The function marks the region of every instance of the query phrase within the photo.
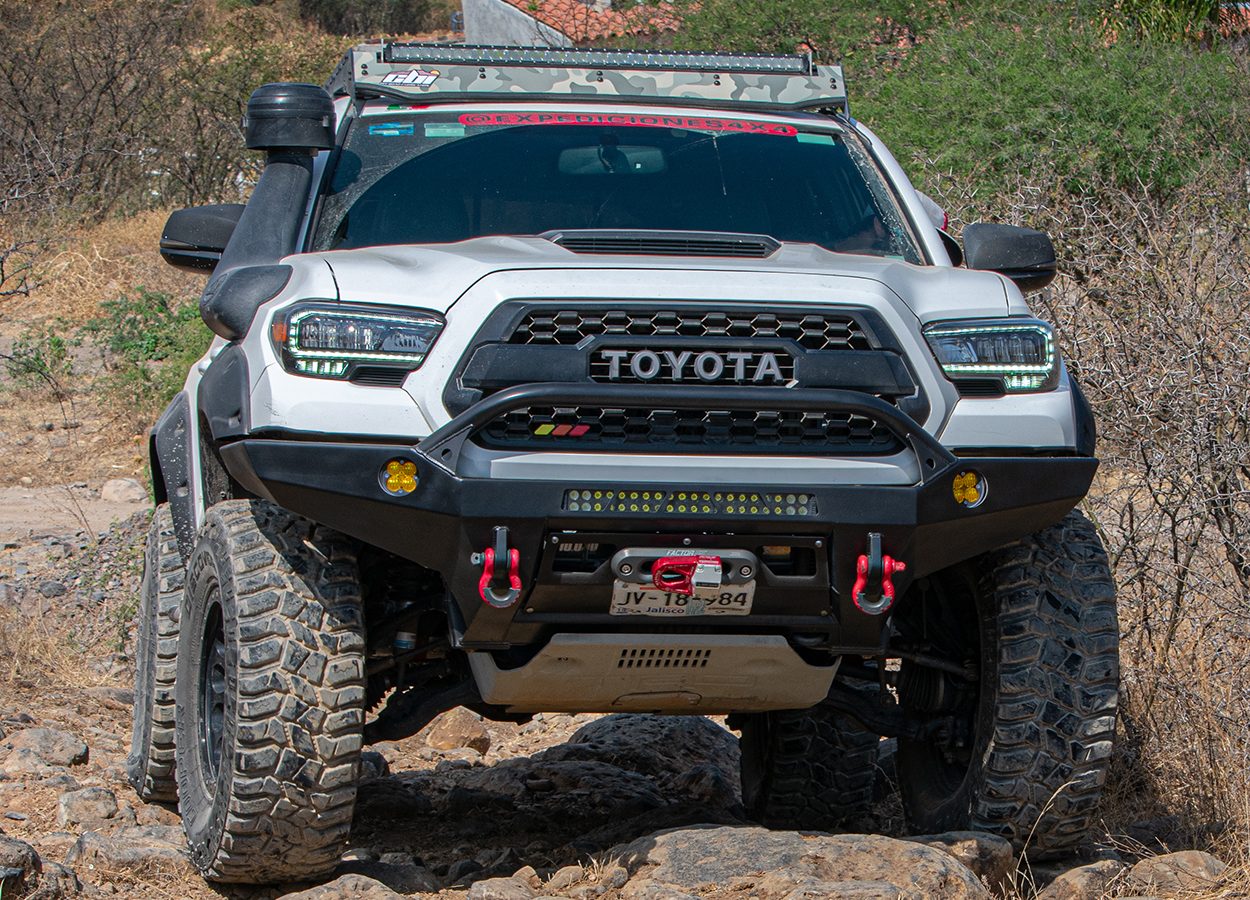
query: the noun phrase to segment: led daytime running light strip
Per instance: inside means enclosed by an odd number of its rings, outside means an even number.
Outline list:
[[[952,363],[940,362],[943,369],[949,373],[1000,374],[1006,375],[1025,374],[1036,374],[1049,375],[1054,369],[1056,362],[1055,346],[1052,332],[1044,326],[1036,325],[1001,325],[997,326],[942,328],[928,331],[927,336],[932,338],[978,334],[1008,334],[1029,331],[1042,335],[1045,347],[1046,359],[1045,363],[1011,363],[1007,362],[985,363]]]
[[[407,324],[429,327],[433,322],[414,318],[410,319],[399,316],[374,315],[369,313],[343,312],[318,308],[304,309],[291,316],[287,323],[289,331],[286,346],[287,351],[296,359],[343,359],[386,362],[410,362],[423,359],[428,351],[405,353],[388,353],[354,350],[348,348],[327,350],[302,349],[298,346],[300,321],[311,316],[323,316],[331,318],[379,321],[393,326]]]

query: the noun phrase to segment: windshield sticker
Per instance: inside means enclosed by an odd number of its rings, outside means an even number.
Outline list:
[[[369,125],[369,134],[387,137],[404,136],[410,136],[414,134],[414,127],[413,123],[391,122],[386,123],[374,124]]]
[[[820,133],[811,133],[801,132],[796,135],[797,142],[806,143],[830,145],[837,143],[832,135]]]
[[[424,123],[424,133],[426,138],[456,138],[465,137],[466,129],[463,124],[453,123]]]
[[[431,86],[441,74],[439,70],[428,70],[416,69],[410,70],[393,71],[384,76],[381,83],[385,85],[395,85],[425,87]]]
[[[559,125],[620,126],[651,127],[702,131],[712,131],[793,136],[798,133],[796,126],[782,123],[689,116],[630,114],[625,113],[607,114],[560,112],[534,112],[530,113],[473,113],[460,115],[459,122],[467,126]]]

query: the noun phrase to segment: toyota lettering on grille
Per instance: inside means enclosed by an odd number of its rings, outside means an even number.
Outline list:
[[[596,361],[607,366],[604,375],[608,381],[624,381],[628,380],[673,382],[700,381],[712,383],[725,381],[760,384],[785,384],[787,380],[779,354],[773,352],[747,351],[720,352],[716,351],[603,349],[596,352]]]

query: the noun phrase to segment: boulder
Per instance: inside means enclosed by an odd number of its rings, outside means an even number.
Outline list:
[[[0,774],[15,778],[34,775],[51,775],[55,770],[45,762],[43,758],[33,751],[25,748],[19,748],[11,751],[0,762]]]
[[[31,844],[0,834],[0,897],[17,896],[33,887],[37,883],[42,868],[41,859]]]
[[[1208,891],[1216,885],[1228,866],[1212,855],[1203,851],[1190,850],[1170,853],[1142,860],[1130,869],[1127,879],[1132,887],[1145,893],[1161,893],[1168,894],[1186,891]]]
[[[550,878],[543,889],[551,893],[557,893],[579,882],[585,875],[584,869],[579,865],[570,865],[557,870]]]
[[[82,886],[76,874],[71,869],[57,863],[45,862],[38,884],[37,888],[25,897],[24,900],[60,900],[80,894],[82,890]]]
[[[359,781],[365,783],[390,775],[390,767],[386,758],[380,753],[370,750],[362,751],[360,758]]]
[[[148,492],[137,480],[129,478],[122,479],[112,479],[105,482],[100,491],[101,500],[108,502],[133,504],[148,503]]]
[[[76,868],[87,865],[114,870],[145,868],[157,868],[190,875],[194,873],[185,850],[185,838],[181,828],[160,825],[123,827],[106,836],[91,830],[82,834],[66,855],[66,864]]]
[[[482,754],[486,753],[491,745],[491,737],[484,725],[480,716],[462,707],[458,707],[439,716],[426,730],[425,739],[428,746],[441,750],[454,750],[462,748],[470,748]]]
[[[7,737],[3,746],[12,752],[25,750],[41,759],[44,764],[54,766],[71,766],[85,764],[88,760],[89,751],[85,742],[70,733],[46,727],[36,727],[14,732]]]
[[[118,813],[118,802],[113,792],[99,787],[89,787],[84,789],[66,792],[58,799],[57,824],[62,827],[80,825],[91,827],[98,826],[115,817]]]
[[[356,900],[403,900],[402,896],[376,880],[359,874],[346,874],[322,885],[292,893],[282,895],[278,900],[341,900],[341,898],[356,898]]]
[[[1005,893],[1011,883],[1015,870],[1015,861],[1011,844],[1003,838],[985,833],[961,831],[911,837],[906,839],[946,852],[965,865],[996,893]]]
[[[947,853],[922,844],[874,835],[828,835],[770,831],[756,827],[698,826],[655,833],[612,849],[609,855],[620,860],[632,875],[626,893],[637,891],[647,882],[698,893],[705,888],[749,876],[776,873],[773,890],[778,890],[789,877],[795,891],[818,882],[842,885],[839,890],[852,890],[848,884],[878,883],[890,885],[894,896],[909,898],[941,897],[945,900],[988,900],[990,893],[971,870]]]
[[[1123,863],[1108,859],[1071,869],[1059,875],[1037,894],[1036,900],[1097,900],[1105,894],[1112,881],[1127,868]]]
[[[396,862],[394,854],[383,854],[381,860],[363,860],[343,862],[336,872],[357,875],[382,883],[388,888],[401,894],[434,893],[440,889],[439,879],[423,866],[416,863],[410,855],[404,861]]]
[[[466,900],[532,900],[537,894],[528,882],[520,878],[514,876],[503,878],[489,878],[475,882],[469,889]]]
[[[660,716],[644,714],[617,714],[596,719],[579,728],[564,745],[558,745],[538,755],[545,759],[593,759],[646,775],[676,777],[703,764],[733,775],[730,781],[736,782],[740,756],[737,736],[703,716]]]

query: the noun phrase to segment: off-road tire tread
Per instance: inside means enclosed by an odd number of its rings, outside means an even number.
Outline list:
[[[207,879],[235,883],[271,883],[312,878],[334,869],[346,844],[354,810],[364,715],[365,685],[361,595],[354,545],[347,539],[261,500],[230,500],[210,507],[200,537],[215,529],[223,535],[233,571],[233,599],[239,637],[237,722],[233,738],[237,753],[225,815],[215,818],[206,840],[190,839],[192,859]],[[231,734],[221,764],[227,764]]]
[[[1084,840],[1100,800],[1113,747],[1119,682],[1119,633],[1114,584],[1106,554],[1091,522],[1075,510],[1057,524],[977,558],[971,563],[980,599],[982,641],[983,692],[978,711],[979,730],[969,769],[958,789],[941,799],[926,794],[925,787],[939,783],[928,768],[933,763],[901,739],[897,759],[905,809],[914,830],[971,830],[997,834],[1034,860],[1070,855]]]
[[[137,671],[134,700],[134,725],[131,750],[126,761],[128,779],[140,799],[146,802],[176,802],[175,747],[176,706],[175,691],[179,618],[185,580],[185,566],[179,551],[172,515],[168,503],[156,506],[145,545],[145,559],[135,654]],[[148,632],[150,615],[155,617],[154,634]],[[155,593],[149,597],[150,579],[155,579]]]
[[[872,805],[879,737],[866,731],[846,716],[823,705],[806,710],[789,710],[762,714],[743,723],[743,750],[749,752],[750,728],[768,727],[767,746],[762,761],[763,775],[757,797],[743,796],[748,815],[766,827],[817,830],[835,830],[862,817]]]
[[[998,612],[999,685],[991,746],[971,808],[971,829],[1002,835],[1037,860],[1071,852],[1085,837],[1100,800],[1113,747],[1119,684],[1119,631],[1114,584],[1108,560],[1093,524],[1076,510],[1059,523],[989,555],[983,572]]]

